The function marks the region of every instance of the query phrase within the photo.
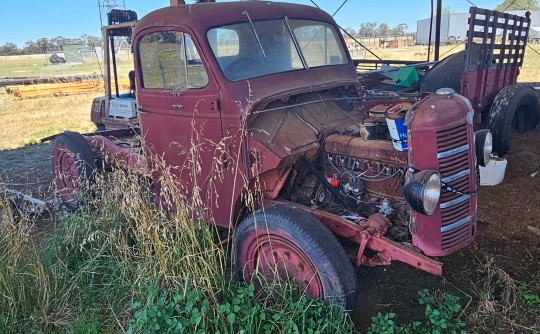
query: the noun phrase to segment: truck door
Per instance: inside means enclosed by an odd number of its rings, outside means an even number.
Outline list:
[[[185,198],[187,205],[198,212],[202,209],[207,215],[217,204],[217,193],[222,184],[217,184],[216,180],[221,182],[219,160],[222,155],[220,143],[223,138],[218,100],[218,86],[204,64],[195,41],[187,30],[176,28],[163,27],[145,30],[135,38],[135,59],[138,77],[137,84],[137,99],[140,123],[148,165],[155,183],[157,199],[167,207],[174,209],[174,204],[167,199],[166,189],[177,189]],[[216,222],[226,226],[229,219],[219,222],[216,216]],[[221,208],[228,203],[220,203]],[[220,196],[227,201],[226,196]],[[168,172],[163,174],[165,168]]]

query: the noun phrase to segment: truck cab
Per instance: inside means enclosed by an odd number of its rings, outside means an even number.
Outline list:
[[[73,209],[79,204],[77,198],[94,173],[101,172],[103,161],[115,161],[119,167],[151,176],[156,202],[172,211],[177,208],[167,195],[169,184],[163,180],[173,180],[192,216],[233,231],[235,270],[241,280],[253,281],[261,274],[267,279],[292,278],[306,294],[353,309],[356,302],[356,277],[352,265],[387,265],[395,259],[436,275],[442,274],[442,263],[430,258],[451,254],[471,244],[476,233],[477,167],[490,159],[490,131],[473,132],[474,111],[469,101],[452,90],[443,88],[434,93],[404,98],[390,96],[368,97],[357,79],[355,67],[336,24],[331,16],[317,8],[301,5],[258,1],[178,5],[152,12],[137,22],[132,35],[139,128],[95,133],[83,135],[67,132],[56,137],[53,147],[53,166],[60,198]],[[128,149],[117,141],[137,142]]]

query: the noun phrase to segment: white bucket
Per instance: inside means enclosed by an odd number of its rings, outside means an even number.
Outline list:
[[[492,157],[488,163],[485,167],[480,166],[480,185],[497,185],[501,183],[504,179],[505,172],[507,164],[507,160],[503,158],[497,157]]]

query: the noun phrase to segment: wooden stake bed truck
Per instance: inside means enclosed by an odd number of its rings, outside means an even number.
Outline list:
[[[250,1],[173,6],[155,11],[144,17],[135,25],[132,36],[136,83],[135,90],[139,127],[84,134],[65,132],[55,137],[52,160],[59,196],[68,208],[77,208],[79,195],[107,161],[116,161],[117,166],[135,171],[151,171],[156,203],[166,206],[160,166],[162,160],[188,199],[198,192],[204,209],[195,217],[234,230],[235,269],[240,278],[249,282],[256,271],[271,279],[291,275],[303,291],[316,298],[354,309],[357,285],[353,265],[387,265],[394,259],[439,276],[443,264],[431,258],[453,253],[471,244],[476,233],[477,209],[477,167],[488,162],[491,152],[491,136],[488,130],[473,132],[474,110],[467,99],[446,88],[405,101],[397,96],[389,106],[387,95],[378,104],[376,97],[366,98],[358,81],[355,68],[334,20],[325,12],[309,6],[261,1]],[[352,263],[338,239],[351,246],[354,255]],[[254,209],[244,200],[249,192],[256,200]]]

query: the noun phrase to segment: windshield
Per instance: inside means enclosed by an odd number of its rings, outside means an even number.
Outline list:
[[[252,23],[248,20],[242,23],[218,27],[209,30],[207,35],[210,45],[220,67],[227,79],[235,81],[271,74],[321,66],[346,64],[348,60],[335,28],[327,23],[305,20],[290,20],[289,24],[297,43],[297,48],[285,20],[256,21]]]

